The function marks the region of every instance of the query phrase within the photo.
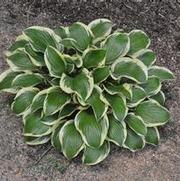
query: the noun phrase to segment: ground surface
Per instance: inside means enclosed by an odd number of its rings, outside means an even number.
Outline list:
[[[128,30],[136,28],[146,31],[152,39],[152,43],[151,47],[158,55],[158,59],[157,64],[165,66],[174,72],[177,79],[164,87],[167,98],[166,104],[172,114],[172,119],[166,126],[161,129],[161,144],[157,147],[147,147],[142,151],[135,153],[131,153],[126,150],[122,150],[118,148],[113,148],[109,157],[99,165],[92,167],[88,167],[81,164],[79,159],[69,162],[63,156],[52,149],[43,158],[37,165],[36,162],[47,149],[49,145],[34,147],[30,147],[24,144],[22,133],[22,126],[21,119],[16,117],[11,111],[9,106],[13,98],[6,94],[1,94],[0,99],[0,181],[6,181],[52,180],[79,181],[83,180],[92,181],[100,180],[107,181],[119,181],[133,180],[140,181],[178,181],[180,177],[180,87],[180,1],[151,0],[147,1],[140,0],[128,1],[123,3],[119,0],[114,1],[112,0],[107,1],[73,0],[68,2],[59,0],[37,0],[0,0],[0,73],[6,69],[7,65],[5,62],[3,53],[19,33],[25,28],[32,25],[43,25],[52,27],[69,24],[79,20],[86,23],[96,18],[103,17],[109,18],[119,27]]]

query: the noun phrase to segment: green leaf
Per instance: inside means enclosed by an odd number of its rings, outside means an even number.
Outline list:
[[[127,114],[128,110],[126,106],[126,101],[124,97],[120,95],[116,94],[116,95],[105,94],[105,98],[106,98],[109,104],[112,109],[113,114],[115,118],[119,121],[122,121],[125,117]]]
[[[64,124],[64,122],[60,122],[59,124],[55,125],[55,127],[51,135],[51,143],[54,148],[59,151],[61,151],[61,145],[59,137],[59,134],[61,129]]]
[[[59,135],[60,142],[62,147],[62,151],[65,156],[69,159],[71,159],[77,156],[82,149],[84,148],[84,144],[80,134],[78,134],[80,133],[76,130],[73,119],[65,123],[61,129]]]
[[[127,34],[121,33],[116,33],[111,35],[105,40],[105,41],[102,46],[102,47],[106,49],[106,64],[112,64],[118,57],[122,57],[126,55],[129,49],[129,39]]]
[[[106,100],[105,99],[102,94],[102,90],[97,86],[95,86],[91,95],[87,100],[87,104],[88,102],[91,106],[94,112],[95,116],[97,120],[101,119],[106,113],[108,108],[108,104]]]
[[[145,137],[146,144],[147,143],[155,146],[158,145],[160,137],[159,134],[158,129],[155,127],[148,127],[147,129],[147,133]]]
[[[143,49],[137,52],[132,55],[133,58],[136,58],[140,60],[148,67],[149,67],[153,64],[155,63],[156,59],[156,55],[152,50],[148,49]]]
[[[94,44],[101,40],[102,40],[110,34],[112,27],[112,22],[110,20],[103,18],[99,19],[97,19],[91,22],[91,24],[90,22],[88,26],[91,30],[94,36],[93,41]]]
[[[161,89],[161,83],[159,78],[155,76],[149,76],[147,81],[146,83],[141,85],[145,91],[147,96],[149,96],[157,94]]]
[[[128,54],[131,55],[137,52],[142,49],[148,48],[148,47],[150,44],[150,40],[146,33],[142,32],[144,31],[138,30],[134,30],[129,33],[130,43],[130,48]]]
[[[69,104],[64,105],[64,107],[60,110],[58,118],[59,117],[61,119],[63,119],[71,115],[78,109],[77,105],[72,103],[67,103]]]
[[[14,79],[20,72],[13,72],[13,71],[9,69],[7,70],[0,75],[0,91],[2,91],[16,93],[16,87],[14,87],[12,86],[12,82]]]
[[[118,121],[112,114],[108,116],[109,122],[108,138],[108,140],[119,146],[122,146],[123,145],[127,135],[126,126],[125,122],[123,121]]]
[[[43,82],[44,79],[43,76],[38,73],[24,73],[22,74],[18,74],[20,75],[16,76],[12,82],[12,86],[23,87],[28,87],[37,85]]]
[[[118,58],[112,65],[111,69],[113,78],[118,79],[122,77],[125,77],[137,82],[137,83],[141,83],[146,82],[148,77],[147,73],[147,69],[145,65],[140,61],[137,59],[133,59],[126,57],[122,57],[124,58]]]
[[[152,99],[156,101],[163,106],[165,102],[165,96],[163,92],[161,91],[160,91],[155,95],[151,96],[150,99]]]
[[[133,152],[137,151],[141,149],[145,146],[145,143],[144,138],[135,133],[133,130],[128,127],[127,128],[127,137],[123,146]]]
[[[148,73],[149,76],[153,75],[158,77],[158,79],[159,77],[161,81],[174,79],[175,78],[172,72],[166,68],[158,66],[153,66],[149,68]]]
[[[56,114],[48,116],[43,115],[40,117],[42,117],[41,119],[42,123],[45,123],[43,124],[51,126],[56,124],[59,122],[60,122],[60,118],[58,118],[58,113],[56,113]]]
[[[109,125],[108,119],[107,116],[105,116],[101,119],[98,122],[96,119],[93,113],[89,110],[82,110],[76,115],[75,120],[75,124],[76,128],[80,133],[86,145],[93,147],[100,147],[103,143],[106,138]]]
[[[69,32],[68,27],[60,26],[56,29],[55,28],[55,33],[63,39],[68,37]]]
[[[35,137],[29,136],[25,136],[25,143],[32,146],[37,145],[39,145],[47,143],[50,139],[50,135],[45,135],[47,136]]]
[[[83,51],[88,48],[91,43],[92,39],[92,33],[88,27],[85,24],[78,22],[74,23],[69,27],[69,37],[75,40],[76,42],[75,41],[74,45],[78,51]]]
[[[43,105],[44,114],[47,115],[45,116],[54,114],[63,108],[64,106],[65,105],[70,102],[70,96],[63,92],[61,90],[59,87],[52,87],[48,89],[47,95],[44,101],[44,107]]]
[[[97,84],[102,82],[107,79],[110,74],[109,67],[107,66],[103,66],[105,67],[100,67],[96,68],[92,71],[92,75],[94,80],[94,83]]]
[[[25,88],[21,89],[17,94],[16,97],[15,97],[11,107],[14,112],[18,115],[22,115],[30,106],[35,95],[37,94],[38,90],[39,89],[33,88]]]
[[[133,98],[132,97],[132,93],[131,86],[132,88],[131,84],[123,83],[125,84],[115,84],[108,82],[110,83],[106,83],[104,86],[104,89],[110,94],[112,95],[121,93],[123,95],[129,99]]]
[[[26,52],[24,48],[20,48],[22,49],[17,49],[13,52],[8,55],[7,56],[7,62],[14,71],[21,70],[35,70],[36,68],[35,64],[33,62],[33,58]]]
[[[25,122],[24,129],[24,135],[26,136],[39,137],[47,135],[51,133],[52,131],[51,127],[42,123],[41,121],[41,117],[40,113],[31,113],[27,115],[24,118]]]
[[[147,129],[141,117],[139,116],[134,115],[136,114],[130,113],[126,116],[125,121],[132,130],[137,134],[141,136],[145,136],[147,132]]]
[[[34,97],[32,101],[31,107],[29,108],[31,108],[31,112],[34,112],[42,108],[43,108],[45,98],[46,98],[47,93],[47,89],[43,90],[37,93]]]
[[[15,42],[10,46],[9,51],[11,51],[11,52],[16,50],[16,49],[25,47],[25,46],[28,42],[28,40],[26,36],[22,34],[23,35],[20,35],[17,37]]]
[[[77,43],[77,41],[71,38],[64,38],[66,39],[62,39],[60,43],[66,48],[69,49],[76,49],[76,46],[75,46]]]
[[[25,50],[33,59],[33,63],[37,66],[45,66],[44,55],[43,53],[39,52],[35,52],[33,49],[31,44],[29,43],[25,45]]]
[[[84,67],[86,67],[88,69],[94,67],[96,67],[100,65],[104,65],[105,61],[105,59],[106,51],[102,49],[94,49],[90,48],[92,49],[87,49],[87,50],[83,52],[82,58]]]
[[[128,107],[135,107],[146,98],[146,93],[143,88],[140,87],[136,85],[137,86],[133,86],[132,89],[132,97],[128,102]]]
[[[87,146],[85,146],[84,152],[82,160],[84,164],[89,165],[93,165],[97,164],[105,159],[108,155],[110,151],[110,145],[108,141],[105,141],[103,145],[98,148],[94,148]]]
[[[53,86],[59,86],[60,78],[53,78],[49,80],[49,83]]]
[[[44,52],[48,46],[53,46],[51,47],[59,48],[59,46],[58,44],[60,41],[61,40],[59,36],[56,36],[54,32],[51,29],[43,27],[37,26],[33,26],[24,30],[24,34],[27,36],[30,41],[32,46],[35,51],[44,53]]]
[[[70,63],[67,63],[66,69],[66,73],[69,74],[73,73],[74,70],[75,72],[75,65]]]
[[[84,100],[85,100],[91,95],[93,88],[93,78],[91,76],[90,72],[86,69],[84,68],[82,71],[73,77],[71,77],[63,73],[60,82],[60,86],[63,91],[69,94],[74,93],[75,93],[81,98]]]
[[[66,65],[63,55],[56,49],[50,46],[48,46],[45,52],[45,62],[49,71],[50,75],[56,77],[61,77],[62,73],[64,73],[66,69]]]
[[[135,114],[140,116],[143,120],[145,124],[149,127],[151,127],[163,125],[170,119],[170,114],[168,110],[160,105],[159,103],[153,100],[149,100],[141,103],[137,106],[135,110]]]
[[[65,61],[66,61],[71,64],[73,64],[78,68],[82,67],[83,61],[82,62],[82,57],[77,54],[76,54],[72,56],[71,56],[67,54],[63,54]]]
[[[76,104],[80,104],[81,107],[82,105],[85,109],[85,107],[89,107],[89,103],[88,105],[87,101],[85,101],[81,98],[78,96],[74,94],[73,97],[74,101]]]

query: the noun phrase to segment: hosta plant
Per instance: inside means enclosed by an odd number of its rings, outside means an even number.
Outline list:
[[[23,132],[26,144],[33,145],[43,144],[50,141],[53,147],[64,154],[68,159],[72,159],[82,152],[82,162],[89,165],[97,164],[107,157],[110,150],[110,144],[114,144],[120,147],[126,148],[134,152],[143,148],[146,144],[157,145],[159,141],[159,136],[158,127],[166,124],[170,117],[169,111],[164,107],[165,97],[161,89],[162,82],[174,78],[172,72],[165,68],[154,65],[156,58],[155,53],[149,49],[150,41],[146,33],[140,30],[133,30],[127,33],[121,30],[112,31],[112,22],[107,19],[97,19],[87,25],[80,22],[77,22],[67,27],[61,26],[54,30],[48,28],[37,26],[33,26],[25,29],[6,53],[7,62],[10,68],[0,75],[0,90],[15,94],[11,108],[18,116],[22,116],[24,128]]]

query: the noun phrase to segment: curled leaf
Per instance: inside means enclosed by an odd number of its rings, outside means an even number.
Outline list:
[[[153,66],[149,68],[148,72],[149,76],[153,75],[158,77],[158,79],[159,77],[161,81],[167,80],[174,79],[174,75],[171,71],[166,68],[158,66]]]
[[[132,96],[130,100],[128,100],[128,107],[135,107],[136,106],[142,101],[146,98],[146,93],[142,87],[135,85],[137,86],[133,86],[131,90],[132,90]]]
[[[85,100],[91,95],[93,88],[93,79],[90,74],[88,70],[84,68],[81,72],[74,77],[71,77],[65,74],[62,75],[60,82],[60,86],[63,91],[69,94],[74,93],[75,93],[81,98],[84,100]]]
[[[147,129],[147,133],[145,137],[145,139],[146,143],[150,144],[156,146],[154,145],[158,145],[160,137],[159,134],[157,127],[148,127]]]
[[[12,82],[12,86],[21,87],[27,87],[34,86],[38,84],[43,83],[44,80],[43,76],[37,73],[22,73],[24,74],[20,74],[14,78]]]
[[[75,121],[71,120],[67,122],[66,122],[61,129],[59,135],[59,137],[62,149],[63,154],[69,159],[71,159],[78,155],[81,150],[82,150],[84,146],[83,141],[79,132],[75,129],[74,122]]]
[[[54,48],[50,46],[48,46],[45,52],[45,62],[49,71],[50,75],[54,76],[55,77],[61,77],[62,73],[64,73],[66,69],[66,65],[63,55]]]
[[[0,75],[0,91],[4,91],[9,92],[16,93],[16,87],[12,86],[12,83],[14,79],[18,74],[19,76],[19,72],[13,72],[13,71],[9,69],[7,70]]]
[[[125,117],[127,115],[128,109],[126,106],[126,101],[124,97],[120,95],[115,95],[105,94],[105,97],[109,104],[112,109],[113,114],[116,119],[120,121],[122,121]]]
[[[137,82],[138,83],[142,83],[147,81],[148,74],[147,73],[147,69],[145,65],[142,62],[137,59],[133,59],[126,57],[122,57],[124,58],[119,58],[113,63],[111,68],[112,74],[112,76],[116,79],[118,79],[122,77],[125,77]]]
[[[83,51],[88,48],[92,40],[92,35],[90,29],[85,24],[78,22],[77,22],[73,24],[69,27],[69,37],[75,40],[76,42],[74,44],[75,48],[79,50],[79,51]]]
[[[106,64],[112,64],[118,57],[122,57],[126,55],[129,50],[129,39],[127,34],[121,33],[116,33],[111,35],[105,40],[105,41],[102,46],[105,50],[106,48]]]
[[[103,18],[99,19],[97,19],[91,22],[91,24],[90,22],[88,26],[91,30],[94,36],[93,38],[93,42],[94,44],[101,40],[102,40],[107,36],[110,34],[112,27],[112,22],[110,20]]]
[[[147,96],[149,96],[157,94],[161,89],[161,83],[159,78],[155,76],[149,76],[147,81],[146,83],[141,85],[145,91]]]
[[[24,129],[24,134],[25,136],[38,137],[45,136],[51,133],[52,131],[51,127],[43,123],[42,123],[41,119],[41,115],[38,113],[31,113],[24,117],[25,122]]]
[[[106,51],[102,49],[88,49],[83,53],[83,57],[82,58],[84,67],[88,68],[95,67],[100,66],[98,65],[103,65],[105,63],[105,59]]]
[[[104,116],[101,120],[97,121],[94,115],[91,111],[85,110],[83,110],[77,114],[75,118],[75,124],[76,128],[80,133],[84,142],[89,146],[92,147],[100,147],[103,143],[107,135],[109,124],[107,116]]]
[[[57,48],[59,47],[58,43],[61,41],[60,37],[56,36],[54,32],[50,29],[45,27],[36,26],[32,26],[24,30],[24,34],[27,36],[30,41],[32,46],[35,51],[44,53],[44,52],[48,46],[51,46]]]
[[[17,49],[13,52],[8,55],[7,56],[7,61],[10,66],[12,69],[12,70],[16,71],[21,70],[35,70],[36,68],[35,64],[33,62],[33,58],[26,52],[24,48],[19,49],[21,48]]]
[[[99,67],[94,69],[92,73],[93,79],[94,79],[94,83],[96,83],[97,84],[102,82],[107,79],[110,74],[109,67],[105,66],[103,67]]]
[[[108,104],[104,97],[102,95],[102,90],[97,86],[95,86],[91,95],[87,100],[87,101],[91,106],[93,109],[95,116],[98,121],[100,119],[106,114],[108,107],[107,103]]]
[[[136,58],[140,60],[148,67],[150,67],[156,60],[156,56],[154,52],[152,50],[148,49],[142,49],[132,55],[132,57]]]
[[[147,48],[148,48],[148,47],[150,44],[150,40],[146,33],[142,32],[144,31],[138,30],[134,30],[129,33],[130,43],[130,48],[128,54],[131,55],[137,52],[142,49]]]
[[[22,115],[30,106],[35,95],[37,94],[38,90],[39,89],[33,88],[24,88],[19,91],[14,99],[14,100],[11,106],[12,110],[18,115]]]
[[[59,87],[53,87],[48,90],[46,98],[45,97],[43,108],[45,116],[54,114],[63,108],[64,106],[65,105],[70,102],[70,96],[65,93],[61,91]]]
[[[129,127],[137,134],[141,136],[145,136],[147,132],[147,129],[141,117],[139,116],[134,115],[133,113],[129,113],[126,118],[125,120]]]
[[[127,136],[123,146],[133,152],[137,151],[141,149],[145,146],[145,142],[143,137],[138,135],[139,134],[136,134],[133,130],[128,127],[127,128]]]
[[[129,99],[133,98],[132,97],[132,91],[131,86],[132,88],[131,84],[123,83],[125,84],[120,84],[106,83],[104,86],[104,88],[108,93],[112,95],[116,94],[120,94],[119,93],[123,95]]]
[[[85,146],[85,148],[82,160],[84,164],[89,165],[93,165],[97,164],[105,159],[108,155],[110,151],[110,145],[108,141],[105,141],[103,145],[98,148],[94,148],[87,146]]]
[[[150,97],[151,99],[155,100],[160,104],[163,106],[165,102],[165,96],[163,92],[161,91],[158,92],[158,93]]]

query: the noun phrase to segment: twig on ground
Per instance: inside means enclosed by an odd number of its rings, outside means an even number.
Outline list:
[[[34,165],[37,165],[42,159],[52,148],[52,146],[50,146],[47,150],[43,152],[43,153],[37,161],[36,159],[36,163],[35,161]]]

